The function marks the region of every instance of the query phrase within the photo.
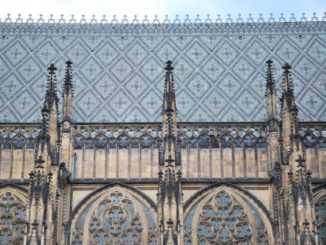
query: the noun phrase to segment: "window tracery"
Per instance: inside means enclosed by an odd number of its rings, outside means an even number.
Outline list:
[[[94,208],[89,205],[80,215],[73,229],[73,233],[72,244],[78,245],[87,244],[97,245],[116,244],[145,244],[157,244],[156,229],[156,223],[151,214],[150,211],[144,211],[146,208],[141,205],[139,208],[140,203],[135,204],[135,200],[127,195],[124,191],[116,189],[107,195],[103,200],[96,202],[96,207]]]
[[[326,196],[317,201],[315,204],[315,212],[317,224],[317,228],[320,239],[323,245],[324,244],[326,243]]]
[[[22,200],[12,193],[10,192],[6,192],[0,196],[0,244],[21,244],[23,241],[25,226],[25,216],[26,212],[25,205]]]
[[[189,211],[185,218],[185,230],[184,243],[188,245],[193,244],[194,241],[201,245],[212,244],[228,245],[235,244],[247,245],[251,244],[268,245],[269,241],[267,233],[263,222],[257,211],[251,208],[246,207],[233,196],[224,190],[221,190],[214,194],[201,205],[197,204]],[[252,220],[249,220],[249,213],[252,218]]]

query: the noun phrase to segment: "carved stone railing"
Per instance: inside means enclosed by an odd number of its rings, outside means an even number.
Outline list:
[[[2,145],[2,149],[25,149],[23,148],[29,149],[33,149],[35,148],[35,144],[38,137],[41,129],[41,125],[33,124],[21,124],[17,125],[13,124],[0,124],[0,144]]]
[[[183,20],[179,15],[171,18],[166,14],[162,20],[160,20],[157,14],[151,21],[148,15],[144,15],[144,18],[134,15],[132,19],[128,20],[125,14],[121,20],[117,19],[117,15],[113,15],[111,19],[104,15],[98,20],[94,14],[91,19],[87,19],[85,15],[82,15],[80,19],[76,19],[74,15],[65,19],[64,15],[60,15],[60,19],[55,19],[53,15],[51,14],[48,19],[44,18],[42,14],[35,18],[33,18],[31,14],[25,20],[20,13],[15,19],[9,14],[5,17],[0,19],[0,23],[23,23],[30,24],[34,23],[41,24],[77,24],[75,23],[84,24],[154,24],[152,25],[159,24],[199,24],[203,23],[207,24],[218,23],[262,23],[267,22],[271,23],[284,22],[299,22],[322,21],[326,21],[326,11],[323,16],[319,17],[314,12],[311,17],[307,17],[305,13],[298,17],[297,18],[293,12],[289,18],[285,17],[282,12],[279,17],[275,17],[272,13],[267,17],[264,17],[262,13],[256,18],[250,13],[247,18],[239,14],[233,19],[229,13],[226,18],[223,20],[221,15],[217,13],[216,17],[212,17],[208,14],[206,17],[200,18],[200,15],[196,15],[196,18],[192,19],[187,14]]]
[[[303,125],[301,126],[300,135],[302,137],[305,148],[311,148],[315,147],[320,148],[326,148],[326,127],[325,123],[324,125],[320,124],[322,125],[316,125],[313,127],[309,127],[309,125]]]
[[[118,148],[137,147],[141,146],[146,148],[152,146],[155,148],[159,147],[162,135],[161,128],[161,124],[157,123],[151,124],[125,124],[121,125],[117,124],[96,124],[88,125],[84,124],[76,125],[74,131],[75,139],[74,146],[76,150],[85,147],[89,149],[94,148],[103,148],[106,144],[110,148]],[[256,145],[262,147],[265,143],[265,123],[257,124],[194,124],[180,123],[178,126],[178,143],[181,148],[192,147],[206,148],[219,145],[226,147],[230,147],[234,145],[238,147],[243,146],[252,147]]]
[[[191,179],[227,178],[267,178],[272,165],[269,160],[269,152],[266,140],[266,123],[179,123],[177,130],[183,168],[183,177]],[[74,148],[73,159],[70,168],[74,179],[105,179],[109,178],[146,179],[157,178],[158,156],[162,140],[161,123],[116,123],[82,124],[73,124],[73,144]],[[33,169],[36,143],[41,128],[41,124],[0,124],[0,179],[28,179],[28,174]],[[326,166],[325,162],[326,156],[326,123],[300,123],[301,130],[300,134],[304,142],[307,168],[311,170],[315,179],[321,179],[326,177]]]
[[[53,34],[60,35],[67,34],[71,35],[87,33],[90,34],[102,34],[119,35],[123,34],[125,36],[137,34],[171,34],[172,29],[173,34],[204,33],[208,34],[212,31],[217,30],[220,36],[222,34],[238,35],[242,33],[284,33],[295,33],[304,29],[305,33],[312,33],[319,31],[326,30],[326,12],[322,17],[318,17],[314,12],[311,18],[307,17],[303,13],[301,17],[295,17],[293,13],[288,19],[282,13],[279,18],[270,13],[270,17],[264,18],[261,13],[258,18],[254,18],[250,13],[247,18],[243,18],[240,13],[237,18],[231,18],[230,14],[225,20],[219,15],[212,17],[208,15],[202,19],[197,15],[195,19],[190,19],[188,14],[182,20],[177,14],[176,17],[171,19],[166,15],[164,19],[160,20],[157,15],[151,21],[147,15],[139,19],[136,15],[129,21],[126,15],[119,21],[115,15],[109,20],[104,14],[102,18],[98,19],[93,15],[91,19],[87,19],[83,14],[81,19],[77,20],[74,15],[66,20],[62,14],[59,19],[55,19],[52,14],[47,20],[41,15],[33,20],[32,15],[25,19],[20,15],[16,18],[12,18],[10,14],[4,18],[0,18],[0,31],[3,37],[10,34],[24,33],[45,34]]]
[[[202,147],[207,147],[208,144],[215,144],[220,143],[221,145],[230,146],[230,144],[242,144],[250,146],[263,143],[266,136],[265,127],[265,123],[248,123],[244,124],[238,123],[234,124],[230,123],[178,123],[178,142],[182,148],[195,143]],[[151,144],[155,145],[161,142],[161,123],[144,123],[120,124],[100,123],[98,124],[76,124],[74,127],[75,148],[79,148],[83,144],[90,144],[91,140],[94,147],[103,147],[103,140],[109,145],[116,144],[125,148],[127,145],[136,143],[141,145],[147,147]],[[10,148],[22,149],[23,147],[34,148],[35,143],[41,128],[41,124],[0,124],[0,143],[3,149]],[[307,149],[315,146],[326,147],[326,123],[300,123],[300,134]]]

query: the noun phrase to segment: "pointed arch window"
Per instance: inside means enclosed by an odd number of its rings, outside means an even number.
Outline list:
[[[270,244],[268,235],[264,224],[258,212],[248,204],[245,204],[242,199],[235,196],[227,191],[222,189],[206,196],[205,200],[193,206],[186,214],[184,226],[185,228],[184,244],[188,245],[193,244],[198,244],[202,245],[211,244],[221,244],[225,245],[238,244],[253,244],[266,245]]]
[[[22,244],[24,235],[25,225],[25,213],[26,215],[25,205],[21,199],[16,195],[10,192],[4,192],[0,197],[0,244]]]
[[[71,244],[97,244],[95,245],[104,244],[157,244],[156,229],[156,222],[149,208],[137,200],[123,189],[119,188],[114,188],[109,193],[105,194],[105,198],[100,198],[92,203],[88,204],[85,208],[77,217],[72,228],[73,235]]]
[[[317,228],[320,240],[322,241],[322,244],[326,244],[326,196],[325,196],[321,198],[315,203],[315,212],[317,224]]]

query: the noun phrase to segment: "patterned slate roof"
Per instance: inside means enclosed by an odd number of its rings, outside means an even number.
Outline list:
[[[73,63],[74,95],[74,120],[78,122],[152,122],[161,121],[161,111],[165,62],[169,59],[173,61],[176,86],[178,121],[237,122],[264,121],[266,112],[265,105],[265,60],[273,59],[278,87],[278,96],[281,96],[281,67],[286,61],[293,67],[294,85],[296,100],[299,110],[299,121],[326,121],[326,21],[315,21],[223,23],[144,23],[140,24],[102,23],[71,23],[37,22],[17,23],[6,21],[0,23],[0,122],[38,122],[41,118],[41,105],[44,98],[48,66],[53,62],[58,68],[58,86],[61,91],[66,61],[70,59]]]

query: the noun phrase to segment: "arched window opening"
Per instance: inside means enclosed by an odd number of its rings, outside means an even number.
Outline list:
[[[156,227],[156,222],[154,216],[151,212],[149,207],[132,194],[120,187],[114,187],[104,194],[94,198],[93,200],[85,206],[76,217],[72,224],[72,237],[71,244],[140,244],[157,244]]]
[[[325,196],[321,198],[315,203],[315,211],[316,219],[317,229],[319,236],[320,239],[322,243],[320,244],[326,244],[326,196]]]
[[[106,137],[102,135],[98,136],[95,140],[95,145],[97,149],[105,149],[106,143]]]
[[[150,148],[153,142],[152,137],[148,135],[143,135],[145,136],[142,136],[141,140],[141,144],[143,148]]]
[[[0,244],[22,244],[23,242],[25,227],[25,216],[26,214],[25,205],[21,199],[16,195],[9,191],[2,194],[1,193],[0,200]]]
[[[119,137],[117,141],[119,146],[119,148],[127,148],[129,144],[130,140],[128,136],[126,135],[122,135],[120,136]]]
[[[198,244],[202,245],[211,244],[254,244],[265,245],[272,244],[262,218],[257,209],[251,203],[246,201],[223,188],[220,188],[207,194],[205,198],[201,198],[198,202],[193,205],[188,212],[186,212],[184,224],[185,229],[184,240],[184,244],[188,245],[193,244]]]
[[[74,137],[74,149],[82,149],[84,144],[84,140],[83,136],[79,135],[78,135]]]
[[[26,143],[26,140],[24,136],[20,135],[16,135],[13,139],[13,143],[14,149],[23,149]]]

